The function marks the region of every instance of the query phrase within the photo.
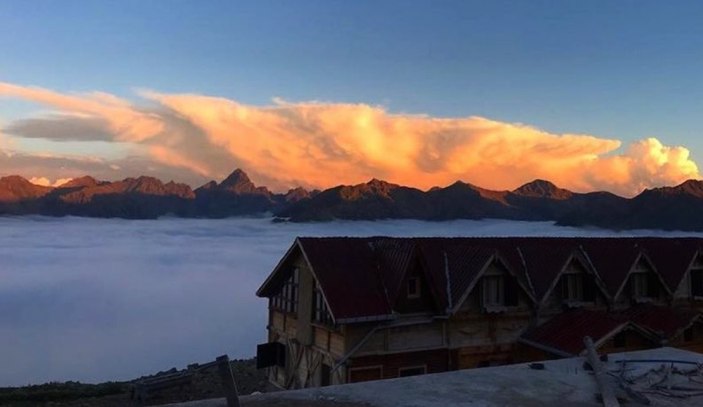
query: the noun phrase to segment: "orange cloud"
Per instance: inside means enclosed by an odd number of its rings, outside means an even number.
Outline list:
[[[167,147],[157,145],[149,146],[149,153],[158,161],[164,163],[169,163],[174,166],[185,168],[193,171],[202,176],[209,176],[209,171],[204,166],[190,159],[177,151],[174,150]]]
[[[674,184],[700,176],[687,148],[666,146],[653,137],[632,143],[620,152],[622,141],[581,134],[554,134],[528,125],[502,122],[479,117],[438,118],[421,115],[393,114],[378,106],[314,102],[294,103],[278,100],[268,106],[250,106],[233,100],[192,94],[165,94],[143,91],[141,95],[157,105],[149,110],[110,95],[99,93],[66,96],[52,91],[0,83],[0,94],[32,100],[52,106],[65,113],[90,115],[92,121],[82,121],[66,114],[45,119],[27,119],[14,128],[33,137],[45,135],[47,127],[59,120],[74,120],[65,128],[73,130],[82,126],[95,132],[101,120],[109,124],[109,131],[117,141],[128,140],[150,159],[201,177],[223,178],[235,167],[244,168],[254,180],[280,190],[299,185],[322,188],[345,183],[359,183],[374,177],[424,189],[461,180],[494,189],[509,189],[536,178],[549,179],[561,186],[579,191],[602,189],[625,195],[636,194],[646,187]]]
[[[362,182],[373,177],[422,188],[448,184],[458,179],[495,189],[511,188],[536,178],[546,178],[562,186],[582,191],[606,189],[625,195],[633,195],[646,187],[676,183],[699,176],[696,164],[690,160],[688,150],[682,147],[666,147],[653,138],[633,143],[624,154],[611,155],[622,146],[620,141],[579,134],[552,134],[530,126],[500,122],[478,117],[448,119],[423,116],[390,114],[380,107],[359,104],[295,103],[278,102],[274,106],[260,107],[246,106],[231,100],[194,95],[167,95],[151,93],[148,97],[177,112],[205,131],[210,142],[225,149],[239,162],[283,186],[293,186],[301,180],[318,187],[327,187],[343,183]]]

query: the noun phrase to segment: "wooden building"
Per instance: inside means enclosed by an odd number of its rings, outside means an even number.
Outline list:
[[[703,321],[699,310],[703,309],[703,239],[679,238],[307,238],[298,237],[256,294],[269,299],[268,343],[260,345],[257,354],[259,366],[268,368],[270,381],[281,388],[300,388],[398,377],[451,370],[578,355],[583,352],[583,336],[590,335],[601,351],[628,351],[668,345],[703,352]]]

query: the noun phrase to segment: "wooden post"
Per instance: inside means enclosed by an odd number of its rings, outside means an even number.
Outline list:
[[[593,370],[598,389],[599,389],[604,407],[618,407],[620,406],[612,388],[606,380],[607,376],[607,372],[604,370],[595,348],[592,339],[587,335],[583,340],[586,347],[588,361]]]
[[[228,355],[223,355],[215,359],[218,365],[218,370],[221,377],[222,385],[227,402],[227,407],[240,407],[237,388],[233,372],[232,371]]]

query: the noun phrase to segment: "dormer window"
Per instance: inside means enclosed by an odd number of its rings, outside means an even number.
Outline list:
[[[577,307],[596,300],[596,292],[597,288],[594,276],[586,271],[581,264],[574,260],[564,271],[561,277],[560,284],[560,293],[562,302],[566,305],[572,307]]]
[[[505,305],[504,288],[504,279],[502,275],[489,275],[482,278],[482,298],[483,306],[488,309],[490,308],[501,307]]]
[[[407,298],[419,298],[421,294],[421,290],[420,279],[416,276],[412,276],[407,281]]]
[[[703,266],[698,261],[697,264],[692,268],[690,272],[691,288],[691,295],[695,298],[699,299],[703,298]]]
[[[629,278],[629,284],[630,298],[636,302],[649,302],[655,299],[659,296],[659,287],[660,283],[655,273],[643,264],[640,264],[631,274]]]
[[[566,301],[573,302],[580,302],[584,300],[583,279],[583,275],[579,273],[573,273],[571,274],[564,274],[562,278],[562,299]]]
[[[507,272],[502,265],[496,263],[489,268],[478,283],[477,288],[480,289],[480,299],[483,310],[490,313],[495,312],[502,312],[506,310],[506,307],[514,307],[519,305],[519,286],[516,278]]]
[[[631,274],[631,294],[633,298],[638,299],[645,298],[649,297],[648,282],[648,277],[647,273],[639,272]]]

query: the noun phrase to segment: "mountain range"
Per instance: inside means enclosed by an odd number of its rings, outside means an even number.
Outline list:
[[[510,191],[493,191],[459,181],[446,187],[435,187],[427,191],[374,179],[362,184],[338,186],[321,191],[308,191],[302,188],[292,189],[284,194],[272,192],[264,186],[256,186],[240,168],[219,183],[211,181],[194,190],[185,184],[171,182],[165,183],[156,178],[144,176],[111,182],[97,180],[89,176],[74,179],[57,187],[38,186],[17,175],[0,178],[0,214],[9,215],[37,214],[51,216],[116,217],[134,219],[151,219],[166,215],[211,218],[271,213],[276,219],[300,222],[342,219],[358,220],[399,219],[445,220],[490,218],[535,221],[553,221],[561,225],[602,227],[612,229],[628,229],[639,228],[673,230],[703,231],[703,181],[689,180],[677,186],[648,189],[633,198],[626,198],[607,192],[579,193],[560,188],[547,180],[535,180]]]

